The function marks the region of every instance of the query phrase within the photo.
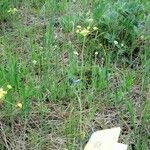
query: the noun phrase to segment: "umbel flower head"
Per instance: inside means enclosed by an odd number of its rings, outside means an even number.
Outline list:
[[[121,131],[120,127],[118,127],[116,128],[108,129],[94,132],[91,137],[84,150],[127,150],[127,145],[122,144],[117,142],[119,137],[120,131]]]
[[[77,26],[76,33],[78,33],[83,36],[84,36],[84,37],[88,35],[94,31],[98,30],[98,27],[94,26],[93,28],[93,24],[91,24],[89,23],[94,21],[93,20],[91,17],[89,20],[88,18],[89,25],[86,27],[82,27],[79,25]]]
[[[4,97],[7,93],[7,91],[4,91],[3,88],[0,88],[0,100],[4,98]]]
[[[84,28],[84,29],[80,31],[80,34],[84,36],[86,36],[90,33],[89,29]]]
[[[77,28],[79,29],[83,28],[82,27],[78,25]]]
[[[8,11],[8,13],[14,14],[19,11],[15,8],[10,8]]]
[[[83,36],[87,36],[90,32],[90,27],[84,28],[82,28],[82,27],[78,25],[77,28],[76,33],[78,33]]]

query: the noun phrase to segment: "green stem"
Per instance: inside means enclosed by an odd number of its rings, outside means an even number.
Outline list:
[[[84,39],[82,47],[81,61],[81,80],[83,83],[83,75],[84,61],[84,51],[86,38],[84,35]],[[81,86],[82,88],[82,83]],[[81,90],[81,89],[80,88],[80,90]]]

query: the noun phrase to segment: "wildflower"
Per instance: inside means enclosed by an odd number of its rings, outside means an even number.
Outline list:
[[[95,55],[98,55],[98,52],[95,52]]]
[[[74,51],[73,53],[78,56],[79,55],[77,51]]]
[[[83,28],[82,27],[78,25],[77,28],[79,29]]]
[[[98,28],[97,27],[93,27],[93,30],[98,30]]]
[[[90,28],[90,26],[88,26],[87,29],[88,31]]]
[[[19,11],[15,8],[11,8],[6,12],[13,14],[14,14]]]
[[[114,43],[116,45],[118,45],[118,41],[115,40]]]
[[[121,46],[122,47],[125,45],[122,43]]]
[[[18,103],[17,102],[16,107],[22,108],[22,103]]]
[[[3,88],[0,88],[0,99],[2,99],[7,93],[7,91],[4,91]]]
[[[34,60],[31,62],[35,65],[37,62],[38,61]]]
[[[7,85],[8,90],[9,89],[12,89],[12,86],[11,85]]]
[[[91,137],[89,141],[85,147],[84,150],[99,150],[97,149],[106,150],[127,150],[127,145],[123,144],[117,142],[119,137],[120,131],[121,130],[118,126],[117,128],[107,129],[99,131],[94,132]]]
[[[91,32],[89,30],[84,28],[81,32],[80,30],[80,34],[84,36],[86,36]]]
[[[78,29],[77,28],[76,33],[79,33],[81,31]]]

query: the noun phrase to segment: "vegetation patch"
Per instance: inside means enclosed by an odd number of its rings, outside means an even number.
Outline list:
[[[4,0],[0,2],[0,44],[0,149],[16,150],[25,149],[47,150],[51,149],[74,150],[82,150],[93,132],[98,130],[120,126],[122,130],[119,143],[128,144],[128,150],[146,150],[150,149],[150,145],[149,141],[150,135],[150,119],[149,115],[150,109],[150,51],[149,43],[150,35],[149,27],[150,21],[149,9],[150,3],[148,0],[111,0],[44,0],[14,0],[12,1]]]

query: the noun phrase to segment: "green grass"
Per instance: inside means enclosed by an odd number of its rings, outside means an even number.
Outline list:
[[[119,126],[123,129],[120,137],[120,141],[128,145],[128,150],[148,150],[150,146],[149,140],[150,136],[150,115],[150,48],[149,44],[150,34],[149,27],[150,23],[149,10],[150,5],[148,0],[137,0],[133,1],[125,0],[75,0],[25,0],[27,1],[15,0],[12,1],[4,0],[0,2],[0,35],[0,88],[3,88],[8,93],[0,101],[0,149],[17,150],[24,149],[43,150],[48,149],[57,150],[82,150],[93,131]],[[89,32],[86,36],[81,35],[83,29],[90,27]],[[77,34],[77,26],[81,26],[82,29]],[[22,104],[22,109],[17,106],[18,102]],[[8,89],[6,85],[11,85],[13,89]],[[13,10],[14,7],[18,10],[9,12],[7,10]],[[94,18],[92,22],[88,22],[90,18]],[[93,27],[99,28],[95,31]]]

